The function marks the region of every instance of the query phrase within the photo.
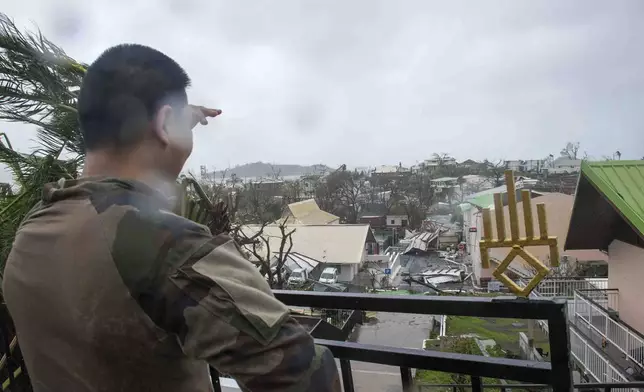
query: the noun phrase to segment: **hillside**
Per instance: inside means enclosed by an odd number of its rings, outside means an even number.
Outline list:
[[[331,171],[332,169],[323,164],[307,166],[288,164],[272,164],[261,162],[255,162],[236,166],[233,168],[223,171],[215,171],[215,177],[221,177],[225,171],[225,173],[226,177],[230,177],[233,174],[241,178],[272,177],[274,173],[278,173],[282,177],[286,177],[299,176],[307,174],[319,173],[325,171]]]

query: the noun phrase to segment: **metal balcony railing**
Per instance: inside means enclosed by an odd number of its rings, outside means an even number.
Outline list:
[[[610,314],[611,312],[616,314],[619,310],[619,289],[614,289],[591,289],[577,290],[578,293],[587,298],[593,301],[593,302],[601,307]],[[568,313],[572,315],[572,312]]]
[[[390,296],[369,294],[275,291],[276,297],[288,306],[345,309],[367,311],[436,315],[456,315],[474,317],[514,318],[547,320],[550,332],[551,362],[539,362],[434,351],[383,346],[341,341],[316,340],[317,344],[326,345],[339,361],[344,391],[351,392],[355,390],[351,365],[351,360],[399,367],[402,389],[407,392],[416,390],[412,378],[412,369],[425,369],[443,372],[469,375],[471,379],[470,389],[475,392],[483,390],[482,377],[530,383],[546,384],[554,391],[570,391],[572,386],[570,351],[566,313],[566,302],[562,300],[537,299],[531,300],[513,297],[409,296]],[[217,376],[213,377],[215,391],[222,391]]]
[[[535,289],[539,294],[540,296],[548,298],[573,298],[575,290],[584,290],[608,289],[608,280],[605,278],[597,278],[593,279],[585,278],[546,278]]]
[[[571,324],[570,329],[571,353],[573,357],[588,375],[598,382],[630,382],[625,371],[614,363],[608,354],[598,349],[592,341],[591,334],[581,332],[576,328],[585,329],[589,332],[588,317],[579,317],[576,310],[588,311],[588,305],[581,305],[575,300],[575,296],[579,297],[586,293],[597,301],[596,305],[603,308],[606,313],[618,309],[618,289],[584,289],[576,291],[568,301],[568,314]],[[546,284],[545,292],[552,296],[567,297],[561,294],[569,292],[567,288],[561,288],[569,285],[560,281],[554,284]],[[541,291],[535,290],[530,294],[530,298],[542,298]],[[548,334],[548,325],[541,319],[539,324],[543,331]],[[578,283],[572,283],[573,287],[581,285]]]
[[[570,329],[571,350],[572,356],[583,366],[586,373],[594,378],[596,382],[621,383],[630,382],[624,373],[611,364],[607,357],[601,352],[595,349],[591,343],[581,334],[574,328]],[[628,392],[631,390],[626,388],[624,389],[619,389],[619,392]]]
[[[597,391],[601,390],[607,392],[629,390],[636,390],[640,388],[644,388],[644,382],[630,382],[628,383],[583,383],[574,385],[574,390],[579,391]],[[490,389],[499,390],[503,392],[514,390],[525,391],[551,391],[550,387],[546,385],[536,384],[483,384],[483,389]],[[453,392],[466,391],[472,388],[467,384],[423,384],[416,387],[416,392],[434,392],[437,388],[444,389],[451,389]]]
[[[639,333],[613,318],[609,312],[607,307],[595,301],[595,299],[585,295],[585,293],[578,291],[574,297],[574,313],[575,321],[582,320],[577,325],[581,324],[587,328],[590,332],[594,332],[600,335],[607,343],[616,348],[628,359],[638,366],[640,370],[644,369],[644,339]]]

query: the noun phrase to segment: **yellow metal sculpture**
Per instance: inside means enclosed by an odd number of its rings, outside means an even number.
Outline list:
[[[530,190],[522,190],[521,197],[523,204],[523,212],[525,227],[525,237],[520,237],[515,184],[514,176],[511,170],[507,170],[505,174],[510,226],[510,238],[506,237],[506,230],[503,206],[503,193],[494,194],[494,205],[497,239],[493,238],[491,210],[487,207],[483,211],[483,234],[480,244],[481,259],[483,268],[490,268],[489,249],[494,248],[511,248],[510,252],[494,271],[493,276],[505,285],[510,290],[517,295],[527,297],[531,292],[549,272],[549,268],[526,250],[526,246],[548,246],[550,253],[550,265],[556,268],[559,264],[559,254],[556,237],[548,235],[545,204],[541,203],[536,205],[539,228],[539,235],[535,236],[534,229]],[[508,267],[517,256],[523,259],[538,272],[525,287],[521,287],[507,276],[505,272]]]

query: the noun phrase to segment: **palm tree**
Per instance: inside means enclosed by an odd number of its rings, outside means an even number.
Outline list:
[[[0,162],[9,168],[18,191],[12,195],[5,195],[0,202],[0,272],[10,248],[16,228],[24,216],[39,198],[43,184],[62,177],[71,178],[76,177],[84,155],[75,106],[78,92],[86,66],[66,55],[64,51],[38,33],[22,33],[10,18],[0,12],[0,120],[34,125],[38,128],[37,137],[38,147],[28,155],[15,150],[6,134],[0,133]]]

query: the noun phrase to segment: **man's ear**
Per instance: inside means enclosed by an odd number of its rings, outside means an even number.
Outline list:
[[[161,142],[164,147],[169,144],[169,128],[171,127],[173,115],[174,115],[172,107],[169,105],[163,105],[157,112],[154,118],[153,123],[153,132],[156,138]]]

